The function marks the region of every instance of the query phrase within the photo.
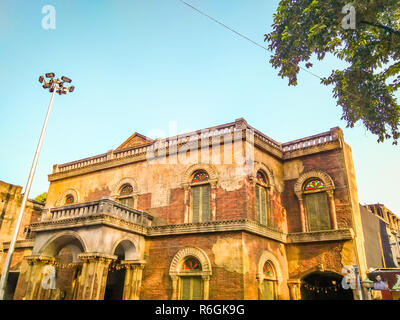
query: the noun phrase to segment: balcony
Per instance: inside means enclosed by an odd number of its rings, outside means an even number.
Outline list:
[[[72,224],[76,226],[85,225],[89,225],[88,221],[93,221],[93,223],[100,220],[109,220],[118,221],[143,227],[149,227],[152,225],[153,217],[149,214],[145,212],[131,208],[106,197],[96,201],[69,205],[43,210],[41,221],[31,225],[32,231],[37,231],[43,229],[44,226],[46,230],[50,225],[70,225]]]

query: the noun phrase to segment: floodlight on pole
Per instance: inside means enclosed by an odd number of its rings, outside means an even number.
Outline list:
[[[52,107],[56,91],[59,95],[74,91],[74,86],[65,87],[62,80],[54,78],[56,74],[52,73],[45,73],[46,78],[51,78],[49,82],[45,81],[43,76],[39,76],[39,82],[44,83],[42,87],[52,93],[46,116],[38,143],[26,186],[13,235],[9,247],[3,268],[0,281],[0,300],[5,300],[5,292],[8,275],[12,257],[17,239],[18,234],[23,216],[24,211],[31,187],[43,141]],[[69,83],[73,80],[67,78]],[[66,89],[65,93],[62,92]]]

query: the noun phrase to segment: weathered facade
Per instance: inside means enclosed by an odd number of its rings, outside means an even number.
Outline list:
[[[357,298],[357,291],[342,289],[341,284],[343,266],[358,265],[362,280],[367,275],[363,233],[351,149],[344,141],[342,130],[338,128],[313,136],[286,143],[278,143],[252,127],[243,118],[231,123],[165,139],[152,140],[135,133],[118,148],[101,155],[61,165],[55,165],[49,177],[50,185],[45,208],[39,221],[31,225],[35,240],[31,255],[24,258],[30,266],[19,277],[15,299],[269,299]],[[43,284],[43,267],[53,265],[56,271],[56,289],[47,289]]]
[[[34,200],[28,199],[26,205],[20,229],[18,235],[14,253],[11,262],[10,269],[5,296],[6,299],[12,299],[17,283],[18,278],[21,272],[25,272],[29,265],[23,257],[31,255],[32,249],[34,243],[29,226],[30,224],[39,221],[44,205]],[[22,194],[21,196],[22,187],[0,181],[0,270],[2,270],[9,246],[15,227],[22,200]]]

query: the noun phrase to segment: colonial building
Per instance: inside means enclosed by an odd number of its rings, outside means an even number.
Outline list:
[[[16,287],[20,272],[25,270],[28,266],[23,257],[31,255],[34,242],[29,226],[30,224],[39,220],[44,205],[34,200],[28,199],[26,205],[23,218],[18,235],[14,253],[12,258],[5,295],[5,299],[12,299]],[[15,227],[23,196],[21,193],[23,187],[0,181],[0,273],[3,268],[4,263]]]
[[[358,265],[361,279],[365,279],[367,270],[363,231],[351,150],[345,142],[341,128],[335,128],[323,133],[281,144],[252,127],[242,118],[234,122],[164,139],[152,140],[135,133],[115,150],[85,159],[54,166],[49,178],[50,183],[46,205],[38,222],[31,224],[34,242],[31,255],[25,257],[28,267],[20,274],[14,299],[348,299],[358,298],[358,290],[342,289],[341,282],[346,266]],[[48,265],[55,266],[56,286],[48,285],[49,276],[43,273]]]

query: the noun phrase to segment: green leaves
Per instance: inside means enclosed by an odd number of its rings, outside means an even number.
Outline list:
[[[265,39],[269,44],[269,48],[273,53],[270,59],[272,66],[279,70],[277,75],[288,79],[289,85],[297,85],[297,76],[303,63],[308,68],[312,66],[310,59],[314,54],[322,61],[327,53],[332,53],[339,59],[348,62],[350,66],[344,70],[333,70],[329,77],[321,79],[322,85],[329,85],[333,87],[333,96],[343,111],[342,119],[347,120],[347,127],[353,127],[356,122],[361,121],[365,128],[377,136],[379,143],[390,138],[396,145],[399,138],[400,108],[395,96],[400,85],[400,0],[368,0],[353,2],[346,0],[325,1],[311,0],[281,0],[274,18],[273,31],[265,35]],[[343,29],[342,20],[347,15],[342,13],[342,9],[347,4],[352,4],[356,11],[356,29]]]
[[[34,200],[41,203],[45,203],[47,198],[47,193],[45,192],[35,198]]]

